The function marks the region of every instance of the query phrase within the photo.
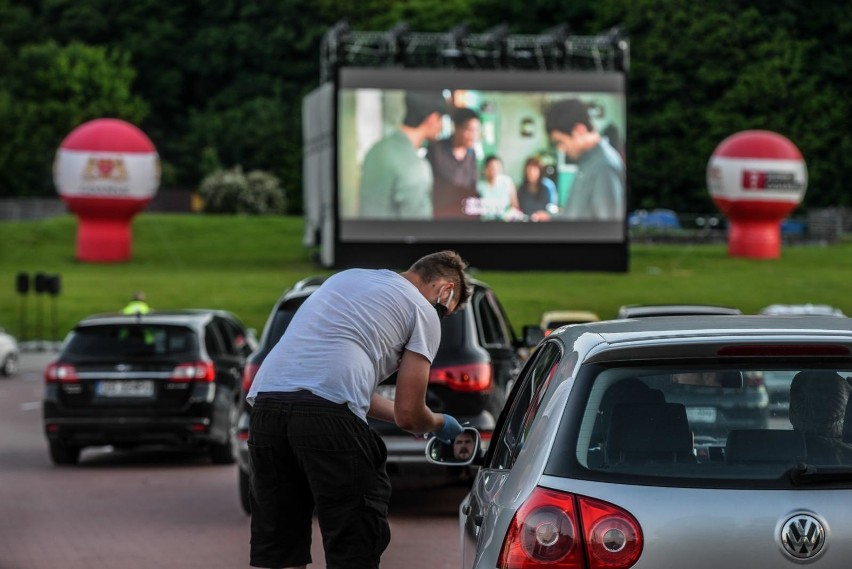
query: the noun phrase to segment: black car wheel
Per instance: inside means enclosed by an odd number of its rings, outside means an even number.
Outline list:
[[[16,354],[8,354],[0,366],[0,374],[6,377],[10,377],[16,374],[19,368],[18,362],[18,358]]]
[[[226,429],[227,435],[225,443],[213,443],[210,447],[210,455],[211,459],[214,464],[232,464],[236,461],[235,454],[235,448],[232,435],[231,435],[237,411],[235,405],[232,405],[228,413],[229,427]]]
[[[210,447],[210,455],[211,461],[215,464],[233,464],[235,461],[232,442],[229,436],[227,441],[221,444],[213,443]]]
[[[70,446],[54,441],[49,441],[49,451],[52,462],[57,465],[74,465],[78,462],[81,450],[79,447]]]
[[[251,514],[250,495],[250,479],[249,474],[240,468],[238,469],[239,475],[239,490],[241,506],[246,514]]]

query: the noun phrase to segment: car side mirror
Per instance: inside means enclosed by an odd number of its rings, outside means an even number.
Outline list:
[[[523,342],[526,347],[535,347],[545,339],[545,331],[536,325],[527,325],[523,327]]]
[[[464,466],[472,464],[480,453],[481,445],[481,437],[477,429],[470,427],[465,427],[462,433],[458,435],[450,445],[433,437],[427,443],[425,453],[428,462],[439,465]]]

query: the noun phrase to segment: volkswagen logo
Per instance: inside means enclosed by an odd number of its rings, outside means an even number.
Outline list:
[[[822,551],[825,544],[826,536],[825,530],[821,522],[811,515],[801,513],[793,516],[784,523],[781,529],[781,540],[784,549],[787,554],[798,560],[810,560],[814,558]]]
[[[127,364],[120,364],[116,365],[116,371],[121,372],[126,372],[130,370],[131,366]]]

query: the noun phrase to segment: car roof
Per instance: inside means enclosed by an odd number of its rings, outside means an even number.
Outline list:
[[[682,315],[735,315],[742,314],[741,310],[735,307],[707,304],[637,304],[633,305],[625,305],[620,308],[618,312],[618,318],[631,318]]]
[[[647,358],[718,357],[722,348],[737,346],[729,354],[764,356],[803,355],[818,355],[807,348],[840,344],[846,348],[827,354],[834,356],[852,356],[852,320],[829,316],[793,316],[782,318],[772,316],[730,315],[692,315],[603,321],[581,324],[559,329],[550,336],[572,346],[581,346],[580,351],[587,355],[600,354],[592,359],[607,360]],[[760,349],[766,346],[781,344],[790,348],[785,350]]]
[[[299,281],[284,291],[279,298],[276,304],[279,305],[284,302],[293,298],[298,298],[308,296],[317,290],[328,277],[322,276],[310,276]],[[483,282],[470,276],[469,280],[473,288],[490,289],[490,286]]]
[[[227,311],[216,309],[180,309],[176,310],[155,310],[144,314],[136,313],[132,314],[114,313],[108,313],[92,315],[84,318],[76,326],[111,325],[145,323],[152,324],[191,324],[195,325],[206,323],[211,317],[216,316],[232,319],[237,319],[234,315]]]

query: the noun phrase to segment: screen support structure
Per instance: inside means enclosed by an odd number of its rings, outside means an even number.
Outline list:
[[[630,52],[629,41],[623,27],[617,26],[597,35],[574,35],[567,24],[560,24],[535,35],[509,34],[507,25],[500,25],[481,33],[471,33],[467,25],[462,24],[442,33],[414,32],[402,21],[386,31],[355,31],[342,20],[327,31],[321,43],[320,86],[306,97],[303,104],[305,223],[304,246],[317,248],[316,261],[326,268],[363,267],[406,267],[420,255],[446,248],[458,250],[472,265],[485,269],[627,271],[629,260],[626,228],[623,239],[606,242],[531,243],[520,241],[493,241],[485,243],[431,240],[388,245],[374,239],[361,242],[340,240],[341,207],[338,189],[338,83],[341,69],[349,67],[382,69],[387,68],[412,70],[528,71],[560,75],[568,73],[604,74],[616,72],[626,75],[629,69]],[[506,259],[512,259],[510,267],[506,265]]]

